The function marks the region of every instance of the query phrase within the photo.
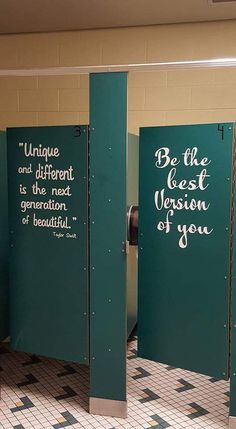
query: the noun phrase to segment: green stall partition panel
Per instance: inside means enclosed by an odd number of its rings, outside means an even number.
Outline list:
[[[231,313],[231,336],[230,359],[230,408],[229,429],[235,429],[236,425],[236,248],[235,221],[235,206],[236,200],[235,187],[234,190],[234,228],[233,251],[233,261],[232,284],[232,290]]]
[[[138,356],[205,374],[218,378],[229,378],[229,302],[230,228],[231,190],[233,133],[233,124],[217,124],[145,128],[141,129],[140,144],[140,190],[139,213],[139,265]]]
[[[59,126],[55,127],[16,128],[7,129],[8,151],[9,217],[10,239],[10,323],[11,345],[16,350],[77,362],[88,363],[88,128],[84,126]]]
[[[129,337],[135,327],[137,320],[137,278],[138,264],[137,245],[129,245],[127,253],[127,336]],[[139,155],[139,137],[132,134],[128,134],[127,157],[127,211],[129,216],[130,207],[138,205],[138,177]],[[128,237],[130,232],[128,231]]]
[[[126,198],[126,158],[127,136],[127,73],[102,73],[90,75],[90,219],[90,309],[91,313],[90,324],[90,412],[96,414],[113,415],[122,417],[126,416],[126,342],[127,334],[126,311],[126,256],[125,252],[126,238],[126,217],[127,213]]]
[[[6,132],[0,132],[0,341],[6,338],[9,334],[9,328],[8,324],[9,316],[8,308],[9,304],[8,293],[9,293],[8,286],[8,204],[7,181],[7,161],[6,138]]]
[[[232,267],[231,276],[232,274],[231,305],[231,328],[230,337],[231,341],[230,348],[230,406],[229,429],[235,429],[236,425],[236,219],[235,215],[236,215],[235,209],[236,201],[235,174],[236,176],[236,139],[234,142],[234,163],[233,161],[234,169],[233,173],[232,204],[232,260],[231,258]]]

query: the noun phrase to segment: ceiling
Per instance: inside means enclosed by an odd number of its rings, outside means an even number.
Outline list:
[[[70,30],[103,28],[148,25],[173,23],[209,21],[232,19],[236,19],[236,1],[228,0],[157,0],[0,0],[0,33],[4,34],[9,33],[44,32]],[[215,1],[215,4],[210,4]]]

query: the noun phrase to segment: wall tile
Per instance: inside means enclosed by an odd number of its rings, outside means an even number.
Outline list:
[[[128,77],[128,82],[129,88],[149,87],[153,87],[166,86],[167,82],[167,73],[163,71],[151,71],[149,72],[129,72]]]
[[[128,109],[131,110],[142,110],[144,109],[145,101],[145,88],[129,88],[128,91]]]
[[[169,71],[167,74],[167,85],[170,86],[189,86],[202,85],[213,84],[214,82],[214,71],[210,69],[194,69],[190,70],[181,70]]]
[[[20,77],[16,76],[8,77],[4,76],[0,77],[0,91],[4,90],[5,89],[37,89],[38,82],[38,78],[33,76],[23,77],[25,76]]]
[[[80,32],[79,36],[80,36],[76,42],[71,42],[61,43],[59,47],[59,58],[60,66],[80,66],[97,65],[101,64],[102,54],[102,46],[100,38],[98,32],[97,37],[93,32],[85,31],[84,32]]]
[[[191,104],[192,109],[211,109],[220,108],[218,109],[227,108],[236,108],[236,88],[232,85],[216,85],[212,86],[192,87]]]
[[[58,111],[58,90],[54,89],[41,89],[39,90],[23,90],[19,91],[19,101],[20,111],[30,111],[34,112],[47,111]]]
[[[39,112],[38,115],[38,124],[42,126],[47,126],[52,125],[50,126],[61,125],[75,125],[79,123],[78,121],[79,119],[79,114],[76,112]]]
[[[222,122],[234,122],[236,119],[236,108],[234,109],[228,109],[206,110],[188,110],[170,111],[166,112],[166,116],[165,125],[193,124],[207,123]]]
[[[144,37],[142,27],[140,30],[127,28],[128,29],[118,29],[120,30],[113,29],[104,31],[104,36],[102,48],[102,63],[105,64],[144,63],[146,62],[146,41]]]
[[[142,127],[155,126],[159,126],[164,125],[165,121],[165,112],[163,111],[129,111],[128,114],[128,128],[129,132],[138,135],[139,133],[139,128]]]
[[[80,74],[79,77],[79,86],[82,88],[89,88],[89,74]]]
[[[79,116],[78,123],[81,125],[88,125],[89,123],[89,112],[79,112]]]
[[[32,67],[50,67],[59,65],[59,49],[57,43],[49,43],[48,41],[44,42],[41,38],[35,40],[32,36],[32,39],[30,38],[24,42],[19,39],[19,43],[17,51],[17,65],[19,68]]]
[[[8,127],[16,127],[31,126],[35,126],[38,124],[37,117],[37,113],[33,112],[26,112],[28,113],[22,112],[0,112],[0,129],[4,129]]]
[[[89,96],[88,89],[84,88],[80,88],[78,89],[63,89],[59,90],[59,110],[62,111],[71,111],[69,112],[78,111],[88,111],[89,109]]]
[[[17,65],[17,50],[14,36],[9,36],[1,35],[0,38],[0,67],[3,68],[15,68]]]
[[[214,82],[217,84],[231,84],[229,83],[235,84],[236,82],[236,67],[231,68],[227,68],[223,67],[225,68],[220,68],[214,71]]]
[[[38,81],[38,85],[39,89],[44,88],[78,88],[79,84],[79,75],[66,75],[64,76],[39,76]]]
[[[146,99],[145,110],[168,110],[189,108],[191,99],[191,89],[184,87],[171,87],[165,88],[159,87],[161,88],[146,88]]]
[[[10,111],[15,111],[15,112],[19,110],[18,107],[18,95],[17,90],[6,89],[2,89],[0,92],[0,110],[1,112]]]

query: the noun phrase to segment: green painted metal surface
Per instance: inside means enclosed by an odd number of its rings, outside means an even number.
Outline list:
[[[235,255],[235,236],[234,239],[234,269],[232,281],[232,314],[231,337],[231,343],[230,366],[230,413],[229,411],[230,416],[236,417],[236,309],[235,311],[236,304],[236,288]]]
[[[88,192],[87,188],[88,166],[88,128],[83,126],[63,126],[57,127],[22,128],[7,129],[8,145],[9,199],[10,247],[10,285],[11,307],[10,316],[11,344],[14,349],[66,360],[80,362],[88,362]]]
[[[126,121],[127,115],[127,73],[90,74],[90,223],[90,310],[91,314],[90,323],[90,397],[104,398],[122,401],[126,400],[126,260],[125,250],[126,232],[126,151],[127,129]]]
[[[7,181],[7,165],[6,142],[6,132],[0,132],[0,208],[1,206],[0,215],[0,341],[4,339],[8,336],[9,332],[8,320],[9,318],[8,308],[9,304],[8,293],[9,293],[8,286],[8,204]]]
[[[127,336],[129,337],[135,327],[137,320],[137,281],[138,261],[137,246],[129,246],[129,250],[127,256]],[[127,209],[132,205],[138,205],[138,177],[139,155],[139,137],[132,134],[128,134],[127,171]]]
[[[230,410],[229,415],[236,418],[236,222],[235,215],[236,193],[235,183],[236,165],[235,163],[236,159],[236,141],[234,137],[234,177],[232,189],[232,204],[233,208],[232,215],[232,235],[233,239],[232,242],[232,266],[231,291],[230,320],[231,324],[230,339]]]
[[[138,356],[221,378],[228,378],[229,332],[229,251],[231,185],[233,124],[210,124],[202,125],[145,128],[141,129],[140,151],[139,254],[139,298],[138,331],[139,339]]]

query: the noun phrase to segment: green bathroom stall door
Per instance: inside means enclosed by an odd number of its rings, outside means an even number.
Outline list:
[[[84,126],[59,126],[54,127],[14,128],[7,130],[8,148],[9,219],[10,235],[10,324],[11,344],[14,349],[60,359],[88,363],[88,128]]]
[[[140,142],[139,229],[139,264],[138,285],[139,289],[138,306],[138,356],[174,366],[220,378],[228,378],[229,342],[229,315],[230,221],[233,133],[234,127],[232,123],[218,124],[141,128]]]
[[[7,180],[7,160],[6,137],[6,132],[0,132],[0,341],[6,338],[9,334],[9,328],[8,324],[9,320],[9,302],[8,295],[9,291],[8,286],[8,203]]]

